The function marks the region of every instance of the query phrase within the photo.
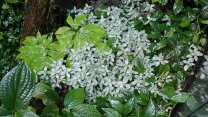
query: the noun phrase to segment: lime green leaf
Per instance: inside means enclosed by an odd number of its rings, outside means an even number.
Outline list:
[[[75,117],[101,117],[101,115],[98,110],[97,110],[95,106],[87,104],[81,104],[79,105],[74,108],[73,108],[72,112]]]
[[[84,26],[79,30],[79,31],[75,37],[74,44],[74,48],[78,48],[83,46],[85,42],[92,43],[96,45],[102,42],[103,42],[103,38],[107,36],[107,33],[105,29],[99,25],[95,24],[89,24]]]
[[[117,100],[109,100],[110,103],[112,108],[119,112],[119,113],[123,113],[124,109],[124,105],[120,102]]]
[[[83,103],[84,101],[85,96],[84,91],[84,89],[80,88],[76,89],[70,90],[69,91],[66,95],[64,101],[64,106],[70,109],[71,109],[78,105]]]
[[[4,0],[5,2],[10,3],[16,3],[20,0]]]
[[[84,23],[84,20],[86,20],[87,14],[82,14],[78,16],[76,16],[78,17],[73,20],[71,16],[68,16],[67,18],[67,22],[72,28],[76,30],[77,29]]]
[[[173,7],[174,13],[177,14],[181,12],[183,8],[183,0],[176,0]]]
[[[0,84],[0,98],[5,108],[9,110],[14,110],[19,109],[27,105],[32,97],[32,96],[35,86],[34,78],[32,78],[30,69],[25,65],[24,64],[20,64],[14,68],[8,73],[3,78]]]
[[[171,96],[171,100],[175,101],[176,102],[181,102],[181,103],[185,102],[188,98],[188,94],[184,92],[181,93],[172,97]]]
[[[15,117],[38,117],[38,115],[37,115],[31,111],[27,110],[18,110]]]
[[[105,112],[107,117],[122,117],[121,114],[120,114],[116,111],[114,109],[108,108],[103,108],[101,109]]]
[[[54,103],[58,102],[59,96],[57,92],[53,89],[47,85],[42,83],[38,83],[35,87],[35,89],[33,97],[37,98],[38,99],[42,99],[43,103],[46,105],[53,103]]]

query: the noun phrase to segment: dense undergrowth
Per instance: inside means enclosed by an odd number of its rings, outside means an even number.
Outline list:
[[[55,39],[52,33],[43,35],[38,32],[36,36],[30,36],[26,38],[16,58],[24,62],[11,70],[2,80],[0,86],[0,99],[1,101],[0,116],[12,115],[17,116],[46,116],[53,117],[62,116],[67,117],[71,116],[80,117],[99,117],[103,116],[112,117],[119,117],[123,116],[134,117],[160,117],[167,116],[172,108],[178,103],[185,103],[189,98],[188,93],[182,91],[186,76],[195,75],[194,68],[200,57],[204,56],[203,49],[206,47],[207,41],[206,31],[208,22],[208,10],[206,1],[202,0],[191,2],[190,6],[183,4],[187,1],[176,0],[176,2],[165,0],[153,0],[149,2],[138,0],[120,0],[119,5],[109,6],[104,6],[105,4],[94,6],[87,5],[83,8],[79,9],[75,8],[69,11],[69,15],[66,20],[67,25],[59,28],[55,33]],[[7,35],[6,29],[2,30],[4,39]],[[199,74],[202,79],[204,74]],[[8,49],[5,45],[1,47]],[[39,102],[41,106],[37,108]],[[20,33],[16,32],[13,36]],[[18,50],[14,49],[15,53]]]

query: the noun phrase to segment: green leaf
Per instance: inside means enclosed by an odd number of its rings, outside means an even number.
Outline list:
[[[86,20],[87,14],[82,14],[78,16],[76,16],[78,17],[73,20],[71,16],[68,16],[66,22],[67,20],[67,22],[72,28],[76,30],[77,29],[84,23],[84,20]]]
[[[137,62],[136,71],[140,73],[144,73],[145,71],[145,69],[144,64],[142,59],[138,57],[137,60]]]
[[[170,98],[177,94],[175,91],[175,89],[171,86],[169,86],[165,85],[162,90],[163,93],[169,97],[167,98]]]
[[[122,117],[121,114],[119,114],[116,110],[109,108],[103,108],[101,109],[105,112],[107,117]]]
[[[203,25],[204,24],[208,25],[208,19],[200,19],[200,21]]]
[[[154,117],[156,113],[156,109],[154,104],[152,100],[153,99],[151,99],[145,111],[145,116],[143,117]]]
[[[38,99],[42,99],[42,100],[45,105],[54,104],[52,103],[57,103],[59,98],[59,96],[57,92],[53,89],[47,85],[42,83],[38,83],[35,87],[35,89],[33,97],[37,98]]]
[[[95,106],[87,104],[81,104],[79,105],[74,108],[73,108],[72,112],[75,117],[101,117],[101,115],[98,110],[97,110]]]
[[[4,116],[8,116],[13,114],[13,111],[5,109],[6,108],[0,107],[0,115],[1,117]]]
[[[176,0],[173,7],[174,13],[177,14],[181,12],[183,8],[183,0]]]
[[[154,46],[153,50],[160,50],[165,47],[168,43],[168,40],[164,38],[165,39],[163,39],[158,43]]]
[[[18,110],[15,117],[38,117],[38,115],[37,115],[31,111],[27,110]]]
[[[45,106],[47,107],[44,107],[43,114],[43,115],[46,114],[50,114],[51,116],[49,117],[58,117],[59,115],[59,108],[56,106],[58,105],[52,104],[48,105]]]
[[[124,109],[124,105],[120,102],[117,100],[109,100],[110,103],[112,108],[119,112],[119,113],[123,113]]]
[[[167,5],[168,1],[169,0],[161,0],[161,4],[164,6],[165,5]]]
[[[160,39],[161,38],[161,34],[158,32],[151,32],[151,34],[149,34],[148,33],[147,38],[154,39]]]
[[[180,24],[180,25],[182,28],[187,27],[189,26],[192,20],[188,18],[183,18]]]
[[[0,40],[4,39],[3,38],[3,34],[4,33],[0,32]]]
[[[134,91],[135,98],[135,102],[141,105],[142,105],[146,106],[149,102],[149,92],[146,90],[148,89],[142,88],[139,89]]]
[[[179,94],[172,97],[171,96],[171,100],[175,101],[176,102],[181,103],[185,102],[188,98],[189,97],[187,93],[183,92]]]
[[[8,73],[3,78],[0,84],[0,99],[5,108],[9,110],[14,110],[19,109],[27,105],[32,97],[33,91],[34,93],[35,83],[34,78],[32,78],[32,75],[30,70],[26,65],[22,64],[20,64],[14,68]]]
[[[190,96],[187,101],[186,103],[188,107],[192,110],[196,109],[198,106],[199,106],[197,101],[195,97],[194,96]]]
[[[95,24],[88,24],[84,26],[80,29],[75,37],[74,44],[74,48],[79,48],[83,46],[85,42],[92,43],[96,45],[101,44],[99,43],[103,43],[103,38],[107,36],[107,33],[105,29],[99,25]]]
[[[70,109],[74,108],[74,107],[83,103],[84,101],[85,96],[84,91],[84,89],[83,88],[79,88],[77,89],[69,90],[69,91],[66,95],[64,101],[64,106]]]
[[[162,77],[169,73],[170,69],[170,65],[168,64],[164,64],[166,65],[160,65],[159,71],[159,75]]]
[[[10,3],[16,3],[20,0],[4,0],[5,2]]]
[[[133,98],[129,100],[128,101],[124,106],[124,108],[123,115],[127,115],[132,111],[134,104],[134,98]]]

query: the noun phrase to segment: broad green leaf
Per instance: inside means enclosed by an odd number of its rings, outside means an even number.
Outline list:
[[[30,69],[26,66],[27,65],[21,64],[14,68],[4,76],[0,84],[0,99],[5,108],[9,110],[14,110],[19,109],[27,105],[32,97],[34,91],[35,85],[34,77],[33,79],[32,76]]]
[[[200,21],[203,25],[204,24],[208,25],[208,19],[200,19]]]
[[[37,115],[31,111],[27,110],[18,110],[15,116],[16,117],[38,117],[38,115]]]
[[[145,116],[143,117],[154,117],[156,113],[156,110],[155,105],[152,100],[151,98],[150,101],[145,111]]]
[[[197,101],[195,97],[194,96],[190,96],[187,101],[186,103],[188,107],[192,110],[196,109],[198,106],[199,106]]]
[[[168,0],[161,0],[161,4],[164,5],[166,5],[168,2]]]
[[[116,110],[109,108],[103,108],[101,109],[105,112],[107,117],[122,117],[121,114],[119,114]]]
[[[168,98],[170,98],[177,94],[175,91],[175,90],[172,86],[168,86],[166,85],[162,88],[162,91],[166,96],[167,94]]]
[[[124,106],[124,110],[122,114],[124,115],[128,115],[132,110],[134,105],[134,98],[133,98],[129,100],[128,101]]]
[[[51,116],[49,117],[58,117],[59,115],[59,108],[56,106],[58,105],[52,104],[48,105],[47,104],[45,108],[44,106],[44,109],[42,113],[44,114],[42,115],[50,114]]]
[[[149,94],[150,93],[146,90],[148,89],[142,88],[139,89],[134,91],[135,98],[135,102],[141,105],[142,105],[146,106],[149,102],[149,97],[150,99]]]
[[[187,93],[183,92],[179,94],[172,97],[171,96],[171,100],[175,101],[176,102],[181,103],[185,102],[188,98],[189,97]]]
[[[57,92],[53,89],[47,85],[42,83],[38,83],[35,87],[35,89],[33,97],[37,98],[38,99],[42,99],[43,103],[46,105],[54,103],[57,103],[59,98],[59,96]]]
[[[5,109],[6,108],[0,107],[0,116],[2,117],[3,116],[7,116],[11,115],[12,117],[13,111]]]
[[[66,95],[64,99],[64,106],[67,108],[71,109],[78,105],[82,104],[84,101],[85,96],[84,91],[84,89],[83,88],[79,88],[77,89],[69,90],[69,91]]]
[[[92,43],[96,45],[102,43],[103,43],[103,38],[107,36],[107,33],[105,29],[99,25],[95,24],[88,24],[84,26],[80,29],[75,37],[74,44],[74,48],[79,48],[83,46],[85,42]]]
[[[119,112],[119,113],[123,113],[124,109],[124,106],[120,101],[116,100],[109,100],[110,103],[112,108]]]
[[[4,0],[5,2],[10,3],[16,3],[20,1],[18,0]]]
[[[75,117],[101,117],[101,115],[98,110],[97,110],[95,106],[87,104],[81,104],[79,105],[74,108],[73,108],[72,112]]]
[[[181,12],[183,8],[183,0],[176,0],[173,7],[174,13],[177,14]]]
[[[78,17],[73,20],[71,16],[68,16],[67,18],[67,22],[72,28],[76,30],[77,29],[84,23],[84,20],[86,20],[87,14],[82,14],[78,16],[76,16]]]
[[[151,32],[151,34],[149,34],[148,33],[147,38],[154,39],[160,39],[161,38],[161,34],[158,32]]]

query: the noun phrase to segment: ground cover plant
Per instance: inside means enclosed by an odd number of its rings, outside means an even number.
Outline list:
[[[168,1],[158,0],[149,2],[141,0],[121,0],[117,6],[93,6],[87,5],[83,8],[79,9],[75,8],[69,11],[66,21],[67,25],[59,28],[55,33],[55,37],[52,33],[46,34],[42,34],[38,32],[36,36],[30,36],[25,39],[17,57],[18,60],[24,62],[11,70],[2,80],[0,84],[0,102],[1,100],[0,116],[39,116],[90,117],[99,117],[103,116],[112,117],[120,117],[124,116],[133,117],[159,117],[168,116],[172,108],[178,103],[183,103],[190,99],[188,93],[182,91],[183,85],[187,76],[196,74],[194,68],[200,57],[204,56],[203,52],[207,42],[205,33],[207,24],[207,6],[203,6],[204,1],[195,1],[202,9],[183,6],[183,2],[179,0],[174,3],[173,9],[168,9],[164,10],[157,7],[163,7],[158,4],[151,3],[160,3],[165,6]],[[206,63],[198,77],[205,78]],[[41,106],[40,110],[37,107],[37,101]]]

